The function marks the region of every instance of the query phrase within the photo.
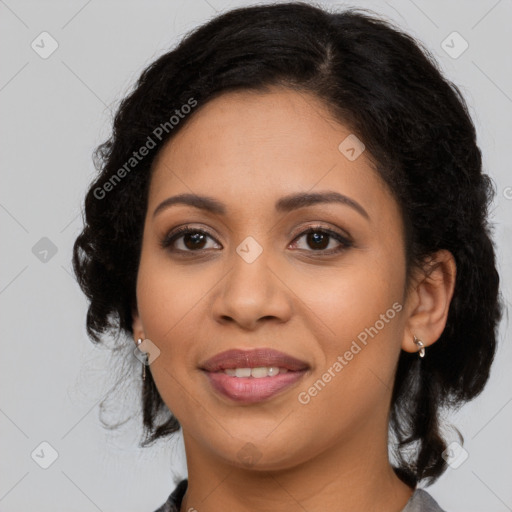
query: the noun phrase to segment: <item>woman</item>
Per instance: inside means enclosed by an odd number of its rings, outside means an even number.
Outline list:
[[[441,511],[439,504],[417,484],[434,482],[446,469],[449,451],[440,431],[440,412],[444,406],[457,406],[480,394],[489,376],[500,312],[494,249],[488,232],[487,209],[492,196],[491,180],[483,173],[473,125],[458,89],[442,77],[431,57],[412,38],[381,20],[353,11],[333,13],[300,2],[243,8],[223,14],[188,35],[176,49],[162,56],[143,72],[133,92],[120,105],[111,139],[97,149],[99,176],[90,187],[85,204],[85,225],[73,248],[75,273],[90,302],[86,328],[95,342],[111,331],[131,336],[137,355],[145,354],[142,377],[144,445],[183,429],[189,478],[181,482],[158,511],[196,510],[200,512],[224,510]]]

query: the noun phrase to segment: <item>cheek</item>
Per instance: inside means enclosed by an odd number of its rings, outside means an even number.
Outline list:
[[[146,226],[137,278],[137,301],[144,323],[153,328],[166,332],[193,309],[212,286],[208,264],[192,263],[172,257],[170,252],[160,246],[160,240],[156,233]]]
[[[337,348],[341,348],[346,342],[352,340],[360,333],[374,324],[391,309],[386,319],[390,317],[395,318],[397,306],[393,309],[393,303],[401,303],[403,278],[400,265],[391,265],[386,268],[375,262],[361,261],[361,263],[330,270],[325,276],[301,274],[296,276],[294,280],[294,291],[304,304],[310,308],[309,316],[311,320],[316,319],[324,325]]]
[[[368,272],[360,274],[352,272],[350,278],[332,284],[324,295],[318,293],[313,302],[308,304],[329,328],[321,331],[328,334],[317,338],[319,349],[317,360],[321,362],[311,375],[297,391],[296,399],[298,403],[297,413],[305,421],[316,424],[318,429],[323,429],[326,438],[330,436],[336,437],[341,432],[348,433],[363,428],[367,421],[386,416],[392,388],[396,363],[400,350],[400,331],[402,323],[400,313],[402,306],[399,301],[400,296],[391,292],[387,286],[378,285]],[[327,414],[333,421],[326,425],[322,420]]]
[[[212,286],[209,280],[204,278],[204,272],[200,278],[197,271],[194,273],[182,266],[171,265],[169,259],[156,252],[142,250],[137,282],[137,296],[138,308],[146,337],[150,339],[157,345],[165,359],[165,364],[171,363],[177,354],[186,350],[187,346],[186,339],[194,339],[193,332],[193,326],[198,326],[194,316],[201,306],[201,302]],[[177,338],[186,343],[173,343]],[[159,366],[155,360],[155,369]]]
[[[185,412],[190,409],[190,400],[194,401],[195,391],[190,385],[190,377],[195,371],[194,351],[197,347],[193,343],[198,339],[198,323],[197,315],[205,315],[202,301],[211,286],[203,279],[198,279],[182,268],[178,269],[167,261],[152,253],[142,251],[137,284],[137,297],[139,314],[142,321],[145,336],[155,344],[160,352],[157,358],[152,362],[150,370],[159,393],[165,403],[183,425],[188,425],[187,419],[190,413]]]
[[[317,333],[318,357],[319,365],[301,391],[307,391],[312,384],[318,391],[318,398],[312,399],[315,403],[312,408],[318,408],[318,414],[327,403],[356,409],[377,406],[388,393],[393,381],[396,362],[399,355],[403,326],[402,312],[403,289],[405,270],[399,255],[391,256],[382,252],[376,257],[358,258],[358,262],[329,272],[329,278],[297,277],[294,290],[307,306],[304,315],[309,323],[308,330]]]

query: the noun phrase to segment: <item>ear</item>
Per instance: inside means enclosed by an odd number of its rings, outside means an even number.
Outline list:
[[[135,306],[132,310],[132,330],[135,341],[136,340],[140,338],[145,339],[144,329],[142,323],[140,316],[136,307]]]
[[[418,347],[414,342],[414,336],[420,339],[426,348],[438,340],[446,325],[450,303],[454,292],[456,273],[456,264],[453,255],[448,250],[440,250],[433,254],[425,263],[423,267],[416,272],[408,291],[406,310],[408,315],[402,343],[402,349],[408,352],[418,352]]]

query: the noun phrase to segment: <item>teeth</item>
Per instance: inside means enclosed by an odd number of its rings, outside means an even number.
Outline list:
[[[269,373],[270,368],[263,367],[259,367],[257,368],[253,368],[251,371],[251,376],[255,378],[259,378],[266,377],[270,374]]]
[[[282,368],[284,369],[280,369],[277,367],[268,367],[267,372],[268,376],[272,376],[276,375],[280,373],[284,373],[289,370]],[[280,371],[283,370],[282,372]]]
[[[259,367],[255,368],[247,368],[225,369],[224,371],[227,375],[237,377],[244,378],[251,377],[255,378],[270,377],[277,375],[280,373],[285,373],[288,371],[286,368],[272,367]]]

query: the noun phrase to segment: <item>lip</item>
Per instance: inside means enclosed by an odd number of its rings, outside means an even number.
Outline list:
[[[273,366],[287,369],[290,371],[300,371],[308,369],[309,365],[305,362],[279,351],[268,348],[257,348],[259,349],[245,350],[233,349],[219,353],[200,365],[200,368],[208,372],[215,372],[227,369],[240,368],[253,368],[265,366]]]
[[[220,353],[209,359],[200,366],[214,390],[233,401],[242,404],[249,404],[264,401],[291,387],[301,379],[309,368],[307,363],[282,352],[266,348],[248,350],[230,350]],[[222,370],[237,368],[255,368],[264,366],[268,367],[272,366],[287,369],[287,373],[281,373],[275,376],[258,378],[250,377],[237,377],[228,375]]]

